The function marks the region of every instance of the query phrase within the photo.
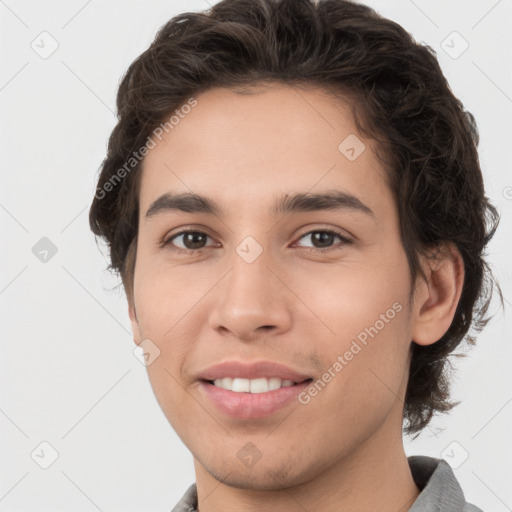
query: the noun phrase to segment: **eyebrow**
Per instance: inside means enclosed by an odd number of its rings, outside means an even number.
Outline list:
[[[292,195],[286,194],[277,199],[273,204],[270,211],[273,216],[295,212],[319,211],[324,210],[335,211],[346,210],[360,212],[375,218],[374,212],[354,195],[337,190],[321,193],[299,193]],[[165,193],[156,199],[150,206],[146,213],[146,218],[150,218],[162,213],[177,211],[189,213],[201,213],[213,215],[220,217],[225,217],[226,213],[220,205],[210,198],[194,193]]]

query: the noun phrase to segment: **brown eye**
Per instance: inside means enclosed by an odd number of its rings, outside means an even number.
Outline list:
[[[335,231],[329,230],[314,230],[316,231],[311,231],[302,236],[300,239],[303,239],[309,236],[314,246],[309,247],[310,250],[324,252],[333,249],[340,248],[338,243],[338,247],[332,246],[337,237],[342,242],[341,246],[352,243],[351,241],[340,233]]]
[[[198,231],[183,231],[174,235],[164,242],[163,246],[172,245],[176,245],[174,241],[182,238],[181,245],[183,246],[177,245],[177,249],[182,249],[186,251],[191,251],[198,250],[204,248],[206,242],[209,237],[208,235],[202,232]]]

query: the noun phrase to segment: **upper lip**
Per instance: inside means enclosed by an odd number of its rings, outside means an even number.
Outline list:
[[[265,361],[248,362],[238,361],[226,361],[209,367],[199,374],[198,378],[204,380],[213,380],[227,377],[251,379],[262,377],[270,378],[275,377],[300,383],[311,378],[309,375],[303,374],[277,362]]]

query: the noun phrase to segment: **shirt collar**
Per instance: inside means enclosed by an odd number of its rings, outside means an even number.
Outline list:
[[[417,486],[422,491],[408,512],[429,512],[449,510],[451,512],[462,512],[466,503],[463,492],[454,474],[452,469],[447,462],[442,459],[438,459],[424,456],[409,456],[408,460],[413,478]]]

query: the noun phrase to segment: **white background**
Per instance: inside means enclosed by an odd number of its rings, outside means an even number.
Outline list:
[[[0,372],[0,511],[169,511],[194,480],[192,458],[165,419],[153,395],[143,366],[134,356],[126,300],[105,268],[108,262],[97,247],[88,225],[88,210],[93,196],[98,168],[105,155],[107,139],[115,123],[115,99],[118,83],[129,64],[149,45],[159,27],[177,13],[208,9],[207,0],[154,0],[150,2],[111,0],[34,1],[0,0],[0,140],[2,183],[0,194],[0,223],[2,246],[0,271],[1,345]],[[510,435],[512,412],[510,310],[512,300],[511,241],[512,180],[510,150],[512,133],[509,120],[512,114],[511,31],[512,1],[484,0],[473,2],[437,0],[371,0],[369,4],[436,50],[442,67],[455,94],[476,117],[481,135],[480,156],[488,195],[503,216],[500,227],[487,252],[507,300],[504,312],[493,302],[495,316],[468,357],[454,361],[458,369],[453,397],[463,402],[449,416],[437,420],[414,442],[405,441],[407,453],[451,458],[459,462],[467,451],[468,457],[455,471],[468,500],[487,511],[512,511],[512,446]],[[455,30],[469,43],[469,47],[457,60],[449,56],[440,44]],[[58,50],[44,60],[30,46],[44,30],[58,42]],[[49,237],[58,252],[44,264],[31,251],[42,237]],[[60,455],[48,469],[42,469],[31,457],[31,452],[51,454],[42,442],[49,442]],[[447,42],[457,50],[463,42],[450,36]]]

